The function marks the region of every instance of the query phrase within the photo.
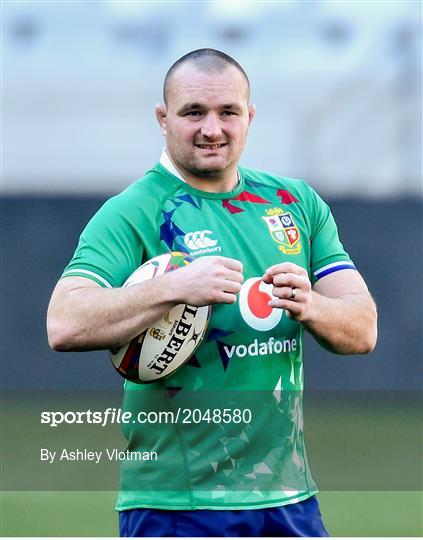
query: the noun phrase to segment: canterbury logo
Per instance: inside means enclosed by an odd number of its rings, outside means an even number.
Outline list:
[[[190,250],[194,250],[203,248],[214,247],[218,241],[208,237],[208,235],[212,235],[214,231],[207,230],[202,231],[198,231],[192,232],[187,233],[184,237],[184,241],[186,245]]]

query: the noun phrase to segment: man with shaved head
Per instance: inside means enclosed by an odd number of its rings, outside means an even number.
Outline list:
[[[170,83],[172,76],[183,64],[188,63],[194,66],[199,70],[205,73],[221,72],[230,66],[234,67],[236,69],[243,75],[248,91],[248,101],[250,97],[250,85],[248,77],[241,65],[234,59],[225,53],[214,49],[200,49],[191,52],[183,56],[174,63],[169,69],[165,77],[163,88],[163,98],[166,105],[168,104],[168,96],[170,89]]]
[[[169,69],[164,82],[164,104],[157,106],[156,115],[163,134],[166,138],[166,150],[173,164],[186,180],[195,187],[212,191],[228,191],[236,183],[237,173],[237,165],[244,147],[249,126],[254,116],[255,110],[254,106],[249,104],[250,90],[248,78],[241,66],[233,59],[224,53],[210,49],[200,49],[182,57]],[[206,123],[202,120],[206,114]],[[202,125],[199,130],[199,119]]]
[[[242,167],[239,163],[256,109],[250,102],[250,85],[247,75],[235,59],[215,49],[198,49],[178,59],[169,70],[164,81],[164,103],[156,106],[156,116],[166,144],[158,163],[122,193],[109,200],[92,219],[83,232],[74,255],[54,290],[48,313],[49,344],[58,351],[110,348],[127,343],[178,304],[212,307],[207,334],[193,357],[169,377],[145,386],[126,381],[123,408],[136,419],[140,411],[158,410],[174,414],[172,423],[128,423],[123,429],[130,451],[156,450],[157,462],[124,460],[121,465],[121,483],[117,506],[122,536],[327,536],[316,498],[317,488],[309,470],[304,444],[302,409],[303,374],[302,334],[308,330],[323,347],[337,354],[368,354],[376,346],[376,308],[364,282],[341,243],[330,209],[306,182]],[[128,288],[121,287],[134,270],[153,257],[171,251],[188,253],[194,261],[187,266]]]

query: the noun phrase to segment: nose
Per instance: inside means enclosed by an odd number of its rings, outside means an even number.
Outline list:
[[[220,137],[221,131],[220,123],[218,116],[214,113],[210,112],[205,117],[202,125],[201,130],[202,135],[208,139],[214,140]]]

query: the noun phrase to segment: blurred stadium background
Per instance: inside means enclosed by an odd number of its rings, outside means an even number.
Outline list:
[[[418,536],[422,534],[421,404],[422,358],[422,88],[422,17],[420,1],[315,2],[159,2],[1,2],[2,57],[2,197],[2,268],[1,277],[3,436],[10,446],[26,444],[10,426],[20,424],[31,434],[32,391],[43,391],[60,401],[61,391],[84,391],[87,408],[95,391],[120,391],[121,385],[104,352],[59,355],[49,350],[45,333],[45,314],[51,290],[73,252],[81,229],[104,200],[138,178],[158,159],[163,143],[154,119],[154,106],[161,98],[161,84],[167,69],[178,57],[197,47],[216,47],[236,57],[250,76],[257,113],[242,162],[246,165],[308,180],[330,203],[346,247],[366,279],[380,309],[380,335],[377,350],[367,357],[335,357],[306,341],[306,435],[312,470],[322,489],[321,504],[331,535]],[[94,490],[89,477],[81,478],[80,491],[47,492],[42,481],[30,491],[9,476],[2,493],[2,536],[63,536],[116,535],[113,492]],[[1,465],[3,474],[19,468],[9,450]],[[19,401],[19,414],[11,413]],[[23,507],[28,518],[21,520]]]

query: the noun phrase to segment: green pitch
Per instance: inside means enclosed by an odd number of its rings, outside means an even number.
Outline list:
[[[3,492],[1,536],[108,536],[118,536],[117,515],[113,510],[116,494],[111,492]],[[327,528],[332,536],[420,536],[423,532],[421,513],[423,502],[422,493],[416,492],[321,492],[319,496],[320,504]]]

